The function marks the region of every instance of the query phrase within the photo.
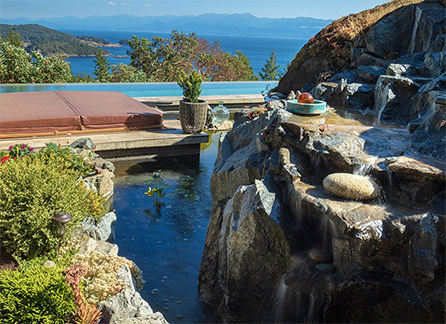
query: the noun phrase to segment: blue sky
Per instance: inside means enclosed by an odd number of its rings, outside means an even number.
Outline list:
[[[125,14],[141,16],[179,15],[196,15],[206,13],[222,13],[226,14],[239,13],[250,13],[258,17],[285,18],[291,18],[303,16],[326,19],[336,19],[349,14],[372,8],[388,1],[378,0],[257,0],[228,0],[224,1],[220,0],[0,0],[0,19],[9,19],[23,17],[32,19],[46,17],[44,18],[72,16],[114,15]]]

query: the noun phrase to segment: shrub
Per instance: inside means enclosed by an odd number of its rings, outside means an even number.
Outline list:
[[[0,323],[57,323],[68,323],[67,319],[75,309],[74,299],[70,287],[66,284],[65,279],[60,266],[50,268],[44,267],[36,262],[32,262],[29,264],[22,264],[17,271],[8,270],[0,272]]]
[[[202,76],[194,69],[193,72],[188,75],[183,71],[179,71],[178,81],[178,85],[182,88],[182,92],[185,100],[192,102],[198,102],[198,98],[202,92],[201,88],[201,84],[203,80]]]
[[[64,211],[72,215],[73,219],[67,226],[67,233],[81,220],[88,216],[98,219],[103,213],[103,198],[96,193],[86,189],[80,177],[79,171],[70,168],[73,164],[60,155],[49,153],[49,155],[29,154],[20,159],[13,160],[9,159],[6,163],[0,164],[0,244],[17,259],[28,259],[57,249],[60,241],[51,218],[57,212]]]
[[[69,147],[62,148],[58,144],[53,142],[46,143],[46,147],[38,152],[39,158],[40,160],[48,162],[57,160],[58,167],[62,170],[66,169],[78,171],[82,177],[90,173],[93,169],[93,165],[89,164],[86,164],[84,158],[75,154]]]
[[[135,278],[138,288],[142,286],[143,283],[141,270],[131,261],[125,258],[116,255],[104,254],[95,251],[91,251],[85,254],[78,254],[74,256],[71,264],[74,266],[79,264],[88,271],[83,276],[86,285],[84,291],[87,301],[92,304],[96,304],[101,301],[113,296],[125,288],[122,280],[117,279],[117,273],[120,268],[126,264],[128,265],[132,274]]]

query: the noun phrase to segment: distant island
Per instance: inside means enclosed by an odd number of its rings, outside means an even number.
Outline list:
[[[8,34],[10,30],[12,30],[19,35],[24,47],[28,52],[35,51],[39,51],[45,56],[61,54],[71,57],[72,56],[96,56],[100,47],[109,47],[122,46],[118,44],[113,44],[103,39],[90,36],[81,36],[77,37],[72,35],[54,30],[37,24],[19,25],[0,24],[0,37],[5,38]],[[108,51],[103,50],[104,56],[109,56],[111,55]]]
[[[173,29],[187,33],[193,32],[200,35],[231,36],[244,36],[270,38],[310,38],[331,22],[331,20],[318,19],[306,17],[288,18],[261,18],[248,14],[212,14],[192,16],[176,16],[172,15],[162,16],[147,16],[143,17],[126,15],[106,16],[41,18],[32,20],[24,18],[8,19],[1,20],[5,24],[38,24],[60,30],[97,30],[130,31],[162,33],[170,33]]]

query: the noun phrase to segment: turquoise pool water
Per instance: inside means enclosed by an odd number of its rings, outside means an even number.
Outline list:
[[[48,91],[115,91],[122,92],[131,97],[150,97],[173,96],[182,96],[181,88],[175,83],[97,83],[99,84],[91,83],[86,84],[78,83],[69,83],[67,84],[22,84],[0,85],[0,93],[21,92]],[[256,82],[204,82],[202,85],[202,95],[232,95],[259,94],[277,86],[278,81],[260,81]]]

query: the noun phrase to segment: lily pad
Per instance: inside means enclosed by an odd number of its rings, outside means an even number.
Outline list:
[[[167,193],[165,197],[171,199],[177,198],[178,196],[179,195],[173,192],[169,192],[171,193]]]
[[[186,195],[190,193],[191,192],[187,189],[183,188],[178,188],[177,190],[176,188],[174,192],[179,195]]]
[[[199,195],[190,193],[185,195],[184,196],[184,197],[190,200],[194,200],[195,201],[199,200],[200,196],[199,198]]]
[[[192,177],[188,175],[180,175],[179,178],[181,181],[185,181],[189,182],[193,180],[193,177]]]

